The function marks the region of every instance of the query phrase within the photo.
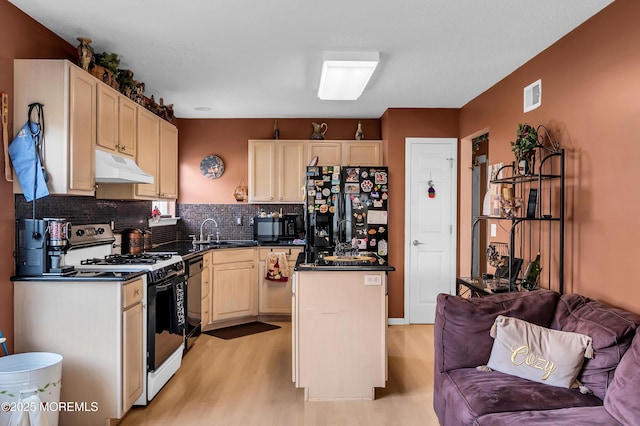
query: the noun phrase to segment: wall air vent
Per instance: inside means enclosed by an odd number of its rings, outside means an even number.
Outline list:
[[[537,108],[541,105],[541,78],[533,83],[524,88],[524,113],[528,112]]]

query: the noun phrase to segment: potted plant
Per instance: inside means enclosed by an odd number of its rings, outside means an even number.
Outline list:
[[[118,74],[118,69],[120,61],[117,54],[113,53],[108,54],[104,52],[100,53],[94,54],[94,67],[92,70],[92,74],[107,84],[117,89],[117,84],[116,77]]]
[[[516,158],[516,171],[520,174],[532,174],[534,170],[535,160],[535,149],[538,145],[538,134],[537,129],[528,124],[519,124],[517,134],[516,140],[510,142],[511,146]]]

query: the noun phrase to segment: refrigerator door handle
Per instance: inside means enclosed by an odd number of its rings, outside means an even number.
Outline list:
[[[415,246],[421,245],[425,243],[423,243],[417,240],[413,240],[412,244]]]

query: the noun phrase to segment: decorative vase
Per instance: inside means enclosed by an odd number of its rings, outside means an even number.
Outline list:
[[[534,174],[535,168],[535,150],[531,150],[522,153],[516,158],[517,164],[517,171],[519,175],[530,175]]]
[[[361,122],[358,122],[357,129],[355,135],[355,140],[363,140],[364,138],[364,134],[362,128]]]
[[[328,128],[327,124],[325,123],[318,123],[312,122],[313,130],[311,137],[312,140],[324,140],[325,138],[324,136]]]
[[[77,39],[80,43],[77,48],[78,50],[78,64],[83,70],[87,71],[89,70],[89,66],[93,58],[94,51],[92,46],[89,44],[93,41],[89,38],[79,37]]]

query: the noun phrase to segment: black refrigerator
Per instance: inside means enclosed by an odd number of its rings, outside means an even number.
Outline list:
[[[337,242],[345,243],[350,242],[358,247],[361,252],[373,252],[388,261],[388,201],[389,197],[388,184],[388,167],[352,166],[308,166],[306,173],[306,204],[307,250],[315,260],[318,253],[333,254]]]

